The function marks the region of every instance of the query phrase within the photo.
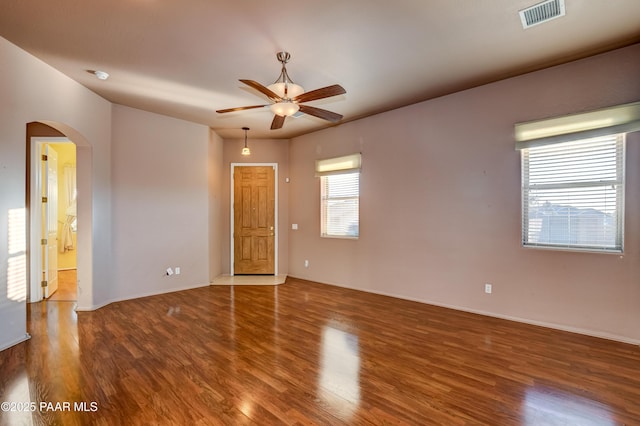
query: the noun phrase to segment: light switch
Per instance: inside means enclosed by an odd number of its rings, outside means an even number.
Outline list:
[[[298,228],[298,224],[292,224],[291,227],[292,225],[292,230],[297,230]]]

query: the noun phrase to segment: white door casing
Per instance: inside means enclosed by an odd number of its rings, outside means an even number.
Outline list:
[[[44,196],[47,202],[43,202],[43,209],[45,213],[43,217],[43,229],[42,238],[47,240],[46,249],[46,253],[44,253],[44,277],[43,282],[47,284],[43,288],[43,297],[48,298],[57,290],[58,284],[58,175],[58,159],[57,152],[49,145],[45,145],[45,150],[46,160],[43,160],[45,177],[43,188]]]

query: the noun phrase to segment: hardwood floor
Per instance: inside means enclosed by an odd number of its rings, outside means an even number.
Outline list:
[[[30,340],[0,353],[0,401],[36,404],[36,412],[1,412],[1,424],[128,425],[245,425],[341,425],[640,425],[640,347],[289,278],[286,284],[278,286],[214,286],[112,304],[93,312],[75,313],[73,302],[44,302],[28,305]],[[62,410],[68,401],[70,411],[53,411],[57,402]]]
[[[69,270],[62,270],[58,271],[58,289],[50,296],[48,300],[53,301],[77,301],[77,270],[73,269]]]

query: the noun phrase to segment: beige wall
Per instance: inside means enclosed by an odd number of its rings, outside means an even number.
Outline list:
[[[439,98],[293,139],[290,144],[290,223],[299,223],[299,231],[290,231],[289,272],[292,276],[468,310],[640,343],[640,133],[629,135],[627,149],[625,255],[566,252],[522,248],[520,244],[520,156],[514,149],[513,123],[640,100],[640,44],[629,48]],[[319,181],[313,176],[314,160],[362,151],[360,240],[320,239]],[[484,294],[484,283],[493,283],[493,295]],[[304,259],[311,261],[308,269],[304,267]]]
[[[111,104],[105,100],[4,39],[0,38],[0,143],[0,209],[0,325],[0,350],[26,338],[26,304],[23,296],[14,294],[16,287],[22,294],[26,288],[27,269],[26,258],[26,241],[14,240],[22,235],[25,224],[26,134],[27,123],[41,121],[53,124],[59,129],[65,129],[65,134],[83,147],[78,153],[85,167],[92,167],[90,176],[83,184],[86,204],[80,205],[86,225],[93,231],[93,237],[83,241],[90,267],[85,269],[81,278],[78,304],[80,308],[94,305],[107,298],[108,286],[111,280],[110,247],[111,224],[110,219],[110,160]],[[11,235],[12,239],[11,248],[8,242]]]
[[[12,242],[22,234],[20,219],[25,213],[26,123],[40,121],[60,130],[76,143],[78,151],[79,228],[91,230],[78,240],[79,262],[90,265],[80,275],[79,309],[93,309],[115,300],[203,285],[220,273],[229,273],[230,164],[234,162],[278,163],[279,272],[303,278],[610,337],[640,343],[640,175],[640,133],[628,137],[625,246],[624,256],[525,249],[520,247],[520,157],[513,147],[513,123],[640,100],[640,45],[485,86],[342,125],[287,141],[249,139],[252,157],[239,156],[243,140],[223,140],[204,126],[111,104],[0,37],[0,63],[4,65],[0,81],[0,310],[0,350],[26,338],[26,306],[24,300],[10,296],[13,287],[26,285],[26,246]],[[363,153],[360,239],[356,241],[319,238],[319,183],[313,176],[314,160],[359,151]],[[163,274],[166,267],[182,266],[183,274],[167,278]],[[492,296],[482,293],[485,281],[495,285]],[[289,231],[290,223],[299,223],[299,231]]]
[[[113,275],[112,300],[120,300],[205,285],[209,285],[209,210],[208,161],[210,137],[209,127],[118,105],[113,106],[112,170],[113,210]],[[165,276],[165,269],[181,267],[181,275]]]
[[[212,130],[210,130],[210,135],[208,155],[209,188],[209,282],[211,282],[218,276],[222,274],[222,256],[224,242],[228,241],[228,237],[223,234],[223,228],[224,218],[227,216],[222,206],[224,204],[223,193],[223,183],[225,169],[223,159],[223,139]]]
[[[0,351],[26,338],[26,242],[21,240],[25,230],[25,195],[27,123],[32,123],[33,135],[49,135],[54,127],[76,144],[78,180],[78,250],[79,310],[96,309],[115,300],[209,284],[209,275],[220,274],[221,244],[219,231],[222,170],[222,140],[207,127],[112,104],[0,37],[0,62],[4,65],[0,81],[0,205],[0,324]],[[181,266],[182,274],[168,279],[162,274],[167,266]],[[155,163],[164,168],[160,173],[155,167]]]
[[[223,153],[224,169],[222,183],[222,237],[224,242],[222,249],[222,274],[230,274],[230,183],[231,163],[278,163],[278,179],[277,183],[278,197],[278,274],[288,274],[288,238],[289,184],[284,181],[289,175],[289,146],[287,140],[253,140],[248,131],[248,145],[251,150],[251,155],[247,158],[240,154],[245,140],[225,140]]]

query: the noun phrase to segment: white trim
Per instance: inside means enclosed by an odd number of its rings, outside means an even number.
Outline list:
[[[124,302],[124,301],[133,300],[141,298],[157,296],[164,294],[169,293],[192,290],[198,288],[207,287],[211,284],[204,284],[190,285],[165,289],[158,292],[148,292],[140,293],[136,295],[113,299],[96,305],[86,306],[76,306],[75,311],[78,312],[94,311],[98,309],[102,308],[113,303]]]
[[[615,341],[636,345],[640,346],[640,340],[633,339],[605,332],[601,332],[575,327],[567,326],[559,324],[542,321],[534,320],[518,317],[494,313],[486,311],[444,304],[428,301],[421,302],[432,305],[481,315],[501,319],[552,329],[590,336]],[[421,300],[415,300],[419,302]]]
[[[278,276],[278,242],[279,238],[278,225],[278,191],[279,187],[278,182],[278,163],[231,163],[230,172],[230,256],[230,276],[234,276],[234,177],[234,170],[236,166],[240,167],[247,166],[271,166],[274,170],[274,231],[274,275]]]
[[[102,308],[112,303],[114,303],[118,301],[116,300],[110,300],[96,305],[84,306],[80,306],[76,305],[75,311],[78,312],[88,312],[97,310]]]
[[[552,329],[584,335],[614,341],[640,346],[640,340],[605,332],[600,332],[577,327],[567,326],[559,324],[506,315],[480,310],[441,303],[428,300],[379,291],[372,290],[353,287],[341,284],[331,283],[323,283],[325,284],[343,288],[405,300],[416,302],[439,307],[465,312],[511,321]],[[307,278],[298,278],[291,276],[289,277],[293,279],[311,280]]]
[[[0,347],[0,352],[10,348],[31,338],[31,336],[29,333],[25,333],[25,335],[20,338],[13,341],[4,345],[5,346]]]
[[[215,278],[210,284],[213,286],[224,286],[228,285],[232,286],[237,285],[280,285],[286,282],[287,275],[244,275],[232,276],[227,274],[223,274]]]

